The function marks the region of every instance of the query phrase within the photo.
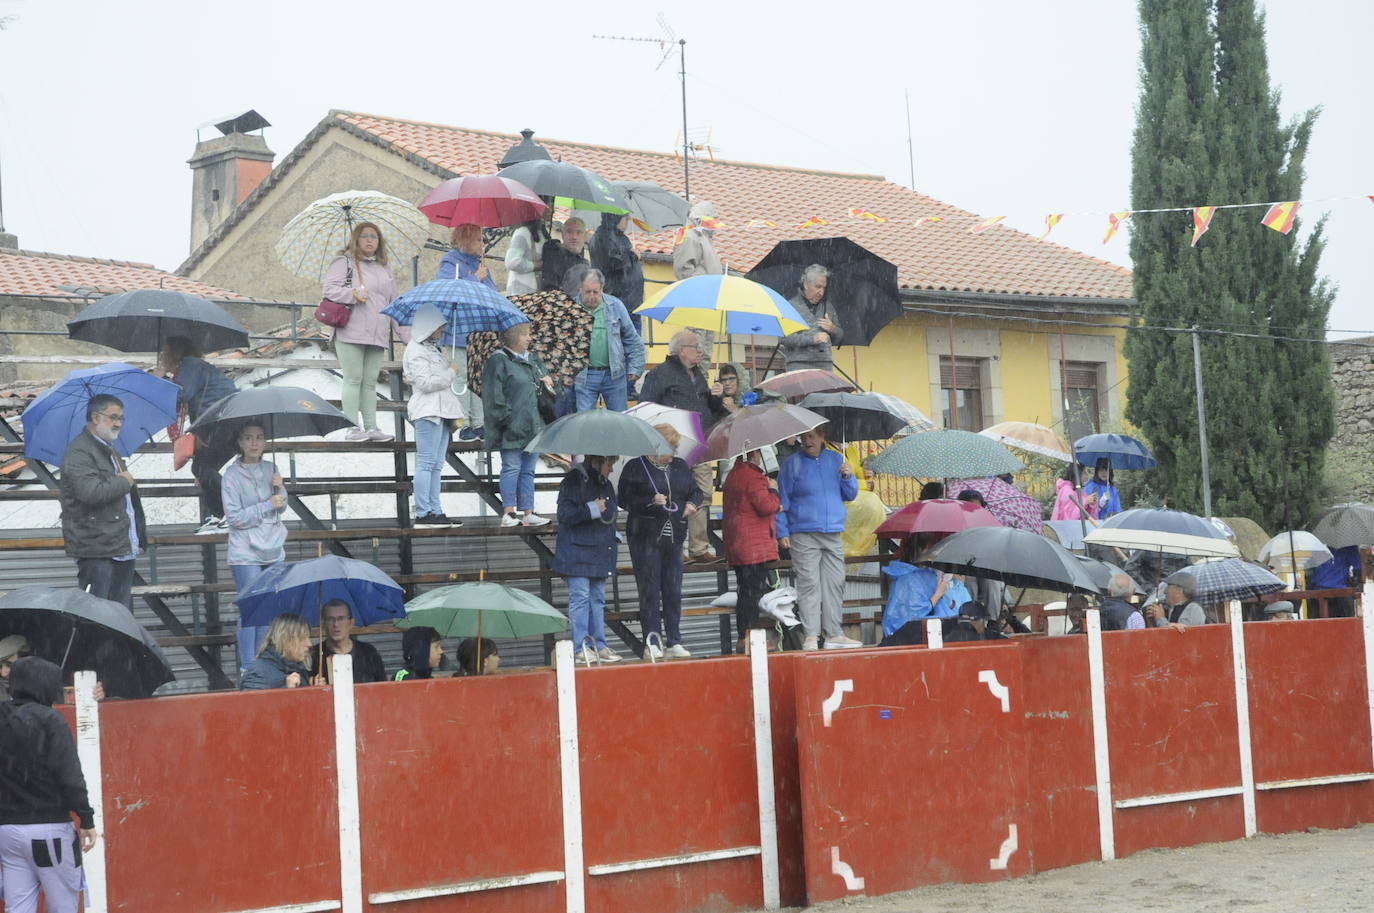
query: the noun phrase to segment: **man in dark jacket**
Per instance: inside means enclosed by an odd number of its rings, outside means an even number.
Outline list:
[[[602,223],[593,237],[591,245],[591,259],[593,267],[602,271],[605,277],[605,293],[620,299],[629,312],[636,331],[642,332],[641,318],[634,312],[644,301],[644,284],[642,263],[625,232],[630,216],[602,213]]]
[[[561,239],[551,239],[545,242],[541,256],[542,262],[540,284],[540,291],[564,291],[570,298],[578,295],[578,283],[565,283],[569,270],[576,266],[585,266],[590,263],[585,241],[587,236],[585,223],[579,217],[570,217],[562,224]]]
[[[14,913],[36,910],[40,889],[50,913],[75,913],[85,882],[80,855],[94,846],[96,835],[94,817],[72,734],[64,718],[50,706],[61,696],[61,669],[52,663],[33,656],[17,659],[11,672],[12,700],[0,705],[0,845],[0,865],[4,868],[6,908]],[[73,831],[71,814],[79,816],[79,830]]]
[[[123,425],[124,404],[114,396],[100,393],[89,400],[86,411],[87,425],[68,446],[61,465],[60,494],[65,552],[77,560],[79,586],[97,596],[121,603],[132,609],[131,589],[135,559],[147,541],[144,516],[135,480],[113,447]]]
[[[700,339],[694,331],[684,330],[675,334],[669,342],[669,354],[662,363],[647,373],[640,391],[640,400],[697,413],[701,418],[703,437],[709,433],[718,413],[723,410],[721,383],[708,384],[706,374],[700,365],[702,355]],[[710,563],[714,561],[708,537],[709,501],[712,489],[712,463],[702,463],[692,468],[693,479],[708,507],[694,514],[689,520],[687,545],[689,562]]]
[[[387,681],[383,660],[375,647],[352,636],[354,621],[352,609],[344,600],[336,599],[325,603],[321,610],[321,626],[323,633],[320,648],[310,652],[309,666],[311,682],[317,684],[330,684],[333,680],[331,658],[338,654],[349,654],[353,660],[353,679],[356,684]],[[319,665],[323,656],[325,674],[321,678]]]
[[[1128,575],[1121,573],[1112,576],[1109,582],[1108,591],[1109,595],[1102,600],[1100,612],[1101,630],[1108,631],[1145,629],[1144,617],[1138,609],[1124,600],[1134,592],[1134,584]]]
[[[782,338],[781,345],[788,370],[810,368],[833,371],[833,348],[843,343],[843,334],[836,306],[825,297],[830,273],[823,265],[812,264],[803,271],[798,292],[789,300],[809,327],[804,330],[795,332]]]

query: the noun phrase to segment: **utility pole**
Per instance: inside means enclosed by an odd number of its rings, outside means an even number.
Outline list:
[[[669,57],[675,43],[679,52],[680,68],[682,123],[682,149],[684,180],[683,197],[690,199],[690,171],[689,167],[691,148],[691,143],[688,132],[687,107],[687,92],[685,62],[685,39],[678,38],[662,12],[657,15],[657,21],[664,34],[663,38],[651,38],[631,36],[592,35],[595,39],[652,43],[658,45],[664,52],[655,68],[656,72]]]
[[[1199,326],[1193,325],[1191,334],[1195,374],[1195,381],[1198,417],[1203,499],[1205,516],[1209,521],[1212,517],[1212,508],[1210,482],[1208,444],[1206,426],[1204,392],[1200,346]]]
[[[909,188],[914,191],[915,184],[914,175],[914,153],[911,122],[910,107],[909,89],[905,91],[906,109],[906,116],[908,136],[909,169],[910,175]]]

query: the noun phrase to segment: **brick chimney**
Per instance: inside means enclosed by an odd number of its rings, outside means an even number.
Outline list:
[[[270,124],[255,111],[250,110],[234,116],[208,122],[197,128],[198,143],[189,164],[193,172],[190,248],[193,252],[270,173],[275,155],[268,147],[260,130]],[[214,127],[221,135],[203,141],[199,139],[200,131],[208,127]]]

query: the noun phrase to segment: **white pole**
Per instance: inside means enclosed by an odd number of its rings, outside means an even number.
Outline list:
[[[926,620],[926,625],[927,645],[929,649],[941,649],[943,646],[942,627],[942,622],[938,619],[931,618]]]
[[[106,874],[105,841],[108,836],[104,827],[103,804],[103,773],[100,738],[99,705],[95,698],[96,673],[92,671],[78,671],[75,676],[75,700],[78,760],[86,782],[89,800],[94,813],[94,822],[97,839],[92,850],[83,857],[87,886],[86,894],[87,910],[91,913],[105,913],[108,909]]]
[[[1256,804],[1252,754],[1251,731],[1248,704],[1248,690],[1247,669],[1242,617],[1243,613],[1240,602],[1233,600],[1228,605],[1232,647],[1238,733],[1238,742],[1243,804],[1245,837],[1253,837],[1257,831]]]
[[[575,662],[571,641],[560,641],[556,646],[556,665],[563,823],[566,913],[585,913],[585,868],[583,851],[580,782],[580,752],[576,701]]]
[[[1087,629],[1093,738],[1099,826],[1100,855],[1103,862],[1115,859],[1113,810],[1105,697],[1105,681],[1099,609],[1089,608],[1085,614]]]
[[[752,682],[754,734],[757,780],[763,896],[763,905],[766,910],[780,909],[780,883],[773,767],[770,693],[768,673],[767,633],[759,628],[749,631],[751,676]]]
[[[332,687],[333,701],[338,803],[340,883],[342,913],[363,913],[359,794],[357,759],[356,713],[352,654],[342,653],[332,656],[333,682]]]

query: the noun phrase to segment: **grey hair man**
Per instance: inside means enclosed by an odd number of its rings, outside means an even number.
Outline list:
[[[1206,617],[1200,605],[1193,601],[1197,591],[1197,583],[1195,575],[1187,570],[1180,570],[1166,578],[1163,604],[1157,603],[1149,607],[1151,625],[1158,627],[1172,627],[1182,632],[1192,626],[1206,624]]]
[[[1144,629],[1145,625],[1143,616],[1137,608],[1126,601],[1134,592],[1136,583],[1125,573],[1114,573],[1109,581],[1107,597],[1102,600],[1101,611],[1101,628],[1105,631]]]
[[[795,332],[782,338],[781,345],[788,370],[811,368],[833,371],[833,349],[842,343],[844,335],[836,305],[826,297],[831,271],[819,264],[811,264],[802,271],[799,290],[789,301],[808,325],[807,329]]]
[[[606,408],[623,412],[627,407],[627,380],[633,382],[644,370],[645,348],[625,306],[619,299],[603,292],[605,279],[600,270],[592,268],[582,273],[575,300],[594,316],[587,366],[575,376],[574,383],[577,411],[585,411],[596,406],[598,397],[604,399]]]

